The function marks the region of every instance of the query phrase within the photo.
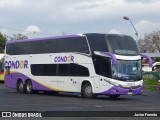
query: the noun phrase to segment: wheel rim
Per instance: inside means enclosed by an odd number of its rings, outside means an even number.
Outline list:
[[[89,86],[87,86],[85,90],[85,93],[87,96],[91,96],[92,94],[92,89],[91,85]]]
[[[27,92],[31,92],[32,90],[32,86],[30,82],[29,81],[26,87]]]
[[[22,92],[23,92],[24,88],[23,83],[21,81],[19,84],[19,91]]]

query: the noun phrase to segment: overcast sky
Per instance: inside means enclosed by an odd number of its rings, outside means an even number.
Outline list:
[[[143,38],[144,34],[151,32],[155,30],[160,30],[160,0],[0,0],[0,32],[4,33],[7,35],[11,35],[15,33],[21,33],[25,34],[30,37],[43,37],[55,35],[69,34],[92,33],[109,33],[126,34],[131,36],[135,38],[135,32],[131,25],[129,21],[123,19],[123,16],[127,16],[130,18],[138,32],[139,38]],[[8,27],[10,29],[4,29]],[[21,31],[15,31],[19,29]]]

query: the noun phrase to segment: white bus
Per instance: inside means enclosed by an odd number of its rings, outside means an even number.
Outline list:
[[[4,54],[1,54],[0,52],[0,82],[3,81],[4,81]]]
[[[52,91],[56,93],[61,92],[76,92],[81,93],[82,96],[86,98],[92,98],[98,95],[107,95],[111,97],[116,98],[122,95],[130,94],[137,95],[141,94],[143,89],[142,71],[141,64],[141,56],[148,58],[151,66],[151,59],[147,56],[139,54],[136,43],[130,36],[109,34],[89,33],[88,34],[60,36],[44,38],[22,40],[10,41],[6,42],[5,69],[6,73],[5,78],[5,86],[15,89],[19,92],[24,93],[32,93],[36,91]]]

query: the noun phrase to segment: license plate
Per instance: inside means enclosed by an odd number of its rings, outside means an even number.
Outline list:
[[[135,83],[127,83],[127,85],[128,87],[135,86]]]
[[[128,92],[128,95],[132,95],[133,93],[132,92]]]

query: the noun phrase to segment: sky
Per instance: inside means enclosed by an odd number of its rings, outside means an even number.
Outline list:
[[[0,32],[7,35],[11,35],[21,33],[31,38],[52,36],[66,34],[70,34],[93,33],[103,33],[124,34],[129,35],[136,39],[135,32],[129,20],[123,19],[123,16],[127,16],[131,20],[137,31],[139,35],[138,38],[143,38],[146,33],[149,33],[160,29],[160,0],[0,0]]]

